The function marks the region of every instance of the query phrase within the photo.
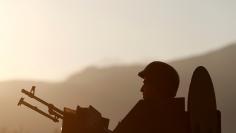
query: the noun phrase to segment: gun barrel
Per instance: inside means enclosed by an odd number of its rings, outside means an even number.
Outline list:
[[[52,116],[48,114],[37,108],[37,107],[30,104],[24,101],[24,98],[21,98],[18,104],[19,107],[21,104],[22,104],[37,112],[41,114],[42,115],[43,115],[48,118],[54,121],[54,122],[58,122],[59,121],[58,118]]]
[[[29,96],[29,97],[34,99],[47,106],[48,106],[49,109],[54,110],[54,112],[56,112],[60,114],[62,117],[63,115],[63,111],[59,109],[52,104],[48,103],[45,101],[41,99],[34,95],[34,93],[32,93],[26,90],[22,89],[21,92]]]

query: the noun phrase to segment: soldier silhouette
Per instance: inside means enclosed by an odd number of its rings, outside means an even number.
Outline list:
[[[185,133],[189,132],[187,120],[187,114],[185,110],[184,98],[175,98],[179,84],[179,78],[178,74],[175,69],[171,66],[163,62],[158,61],[154,61],[147,65],[145,69],[137,74],[143,79],[143,85],[141,89],[143,95],[143,99],[138,101],[138,102],[133,108],[126,116],[118,125],[114,130],[113,133],[158,133],[156,132],[163,133]]]

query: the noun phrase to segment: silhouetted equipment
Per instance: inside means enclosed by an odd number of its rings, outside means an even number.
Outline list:
[[[202,66],[198,66],[195,70],[192,77],[189,89],[187,111],[185,109],[185,102],[184,98],[176,98],[172,97],[161,102],[154,101],[148,100],[140,100],[135,106],[122,121],[118,124],[117,128],[112,132],[117,133],[152,133],[156,132],[165,133],[221,133],[221,114],[219,110],[217,110],[215,93],[213,84],[210,76],[207,70]],[[85,108],[78,106],[76,110],[73,110],[65,107],[63,112],[52,104],[48,103],[41,99],[35,96],[35,86],[33,86],[30,92],[22,89],[22,93],[23,93],[32,98],[47,106],[49,113],[46,113],[34,106],[24,101],[24,98],[21,98],[18,105],[22,104],[43,115],[57,123],[61,119],[63,120],[62,125],[62,133],[107,133],[111,132],[108,128],[109,120],[103,117],[96,109],[91,106]]]
[[[19,106],[22,104],[37,112],[46,117],[54,121],[55,122],[59,122],[59,118],[63,120],[62,125],[62,133],[80,133],[78,132],[85,133],[106,133],[111,132],[108,130],[109,120],[109,119],[102,117],[102,116],[96,109],[91,106],[87,108],[85,108],[78,106],[76,110],[73,110],[68,108],[64,108],[64,111],[63,111],[51,104],[35,96],[35,86],[32,86],[31,91],[29,91],[22,89],[21,92],[43,104],[47,106],[48,108],[48,113],[47,113],[28,103],[22,98],[19,100],[18,105]]]
[[[39,109],[35,106],[33,106],[30,104],[24,101],[24,97],[23,99],[22,97],[18,103],[18,107],[19,106],[22,104],[26,106],[39,113],[47,117],[55,122],[58,122],[59,121],[57,117],[54,117],[46,113]]]
[[[191,80],[188,97],[188,108],[190,123],[190,127],[191,133],[221,133],[221,114],[219,110],[217,110],[215,93],[214,91],[214,87],[210,76],[207,70],[203,66],[199,66],[194,72]]]
[[[63,111],[59,109],[52,104],[50,104],[34,95],[35,93],[35,86],[32,86],[31,90],[30,92],[26,90],[22,89],[21,92],[25,94],[31,98],[32,98],[47,106],[48,108],[48,113],[50,114],[48,114],[37,108],[37,107],[30,104],[24,101],[24,98],[21,98],[18,104],[18,106],[22,104],[43,115],[49,118],[50,120],[51,118],[54,122],[58,122],[60,117],[60,119],[63,119]]]

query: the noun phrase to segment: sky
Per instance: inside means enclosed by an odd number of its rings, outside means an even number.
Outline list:
[[[226,46],[231,43],[236,41],[236,0],[19,0],[0,0],[0,80],[28,79],[37,80],[59,81],[64,80],[71,74],[82,70],[91,65],[101,66],[105,66],[117,64],[124,64],[141,63],[155,60],[170,61],[208,52]]]

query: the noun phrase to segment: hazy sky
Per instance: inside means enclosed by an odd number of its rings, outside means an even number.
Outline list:
[[[0,80],[17,79],[30,79],[51,80],[53,81],[62,80],[72,73],[80,70],[89,65],[103,65],[142,62],[153,60],[171,60],[206,52],[226,45],[236,40],[236,0],[0,0]]]

